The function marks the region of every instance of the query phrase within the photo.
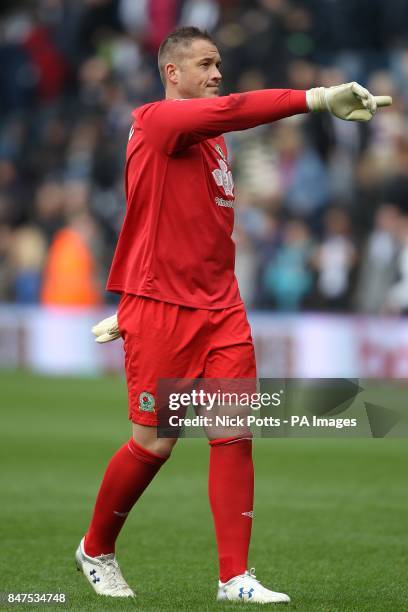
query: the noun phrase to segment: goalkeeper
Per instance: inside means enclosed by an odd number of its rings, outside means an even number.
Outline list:
[[[157,438],[157,381],[162,378],[197,378],[256,379],[256,366],[252,338],[234,272],[235,247],[231,237],[234,219],[234,184],[223,133],[246,129],[300,113],[326,111],[343,120],[369,121],[379,107],[391,104],[390,97],[376,97],[357,83],[301,91],[285,89],[256,91],[219,97],[221,80],[220,55],[211,37],[197,28],[187,27],[175,31],[164,40],[159,51],[159,68],[165,91],[165,100],[148,104],[134,111],[127,150],[125,173],[127,209],[106,288],[122,295],[117,314],[93,328],[98,342],[105,342],[123,336],[132,436],[110,460],[98,494],[91,523],[76,552],[76,564],[98,594],[116,597],[131,597],[135,594],[123,578],[115,556],[115,542],[129,512],[170,455],[176,439]],[[289,602],[289,596],[263,587],[247,564],[253,514],[254,477],[252,459],[252,441],[249,434],[239,435],[232,429],[221,436],[210,435],[209,496],[214,521],[219,561],[218,600],[258,603]]]

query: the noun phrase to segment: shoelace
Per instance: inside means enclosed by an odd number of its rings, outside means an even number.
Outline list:
[[[260,582],[256,577],[255,572],[255,568],[250,568],[246,573],[238,576],[233,580],[232,584],[235,584],[236,582],[244,580],[253,581],[260,583]]]
[[[102,570],[105,574],[107,582],[107,586],[111,589],[115,591],[129,588],[124,579],[122,575],[118,564],[115,558],[107,558],[107,555],[101,559],[102,563]]]
[[[254,568],[250,568],[249,572],[245,575],[248,577],[252,577],[250,578],[252,579],[259,583],[259,581],[256,577],[255,572],[255,568],[253,567]]]

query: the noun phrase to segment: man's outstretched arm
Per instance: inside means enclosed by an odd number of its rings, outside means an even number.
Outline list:
[[[281,111],[268,109],[260,109],[259,104],[262,92],[251,92],[247,94],[236,94],[236,96],[246,96],[250,98],[255,94],[257,111],[255,118],[248,119],[247,110],[247,104],[241,102],[238,106],[241,110],[238,114],[243,127],[227,128],[232,125],[231,119],[226,119],[221,111],[219,118],[215,110],[216,106],[212,105],[210,114],[206,114],[206,130],[213,130],[213,135],[236,129],[244,129],[269,121],[259,121],[261,117],[269,116],[271,121],[293,114],[310,111],[317,112],[328,111],[336,117],[347,121],[369,121],[374,115],[378,108],[392,105],[392,98],[388,96],[375,96],[358,84],[353,82],[328,88],[321,87],[311,89],[305,92],[295,92],[298,96],[303,93],[305,98],[298,97],[289,102],[289,108],[297,111],[278,116]],[[188,138],[194,138],[198,141],[209,137],[208,133],[202,137],[203,128],[198,125],[200,118],[196,112],[203,99],[180,101],[166,101],[175,103],[177,119],[176,132],[172,131],[173,125],[167,126],[167,132],[163,141],[168,146],[174,147],[179,142],[188,142]],[[120,337],[117,318],[116,313],[98,323],[92,329],[98,343],[110,342]],[[287,97],[292,90],[264,90],[278,92],[275,101],[288,101]],[[196,130],[193,135],[183,132],[188,126]],[[177,102],[187,102],[190,109],[194,107],[195,111],[186,113],[187,105]],[[206,103],[224,99],[226,98],[206,99]],[[167,113],[157,115],[163,121]],[[248,121],[256,122],[251,125],[247,125]],[[219,132],[221,123],[224,129]],[[177,140],[176,133],[179,135]]]
[[[308,112],[305,91],[285,89],[266,89],[211,98],[169,99],[143,107],[135,113],[137,122],[146,135],[146,139],[158,150],[166,154],[170,155],[199,142],[228,132],[244,130],[294,115]]]
[[[171,99],[145,106],[135,113],[138,123],[153,146],[164,153],[170,155],[201,141],[227,132],[244,130],[263,124],[267,124],[286,117],[311,111],[328,111],[338,118],[355,121],[367,121],[372,118],[378,106],[389,106],[393,100],[388,96],[376,97],[360,85],[355,82],[328,88],[320,87],[306,91],[286,89],[268,89],[213,98]]]

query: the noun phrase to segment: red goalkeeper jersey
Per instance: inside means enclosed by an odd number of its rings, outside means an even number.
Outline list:
[[[107,285],[108,290],[128,293],[195,308],[220,309],[239,304],[241,300],[234,272],[235,246],[231,237],[234,218],[234,185],[223,133],[245,129],[307,111],[305,91],[292,90],[263,90],[220,97],[176,100],[170,99],[145,105],[133,112],[134,122],[130,131],[125,172],[127,208],[115,253]]]

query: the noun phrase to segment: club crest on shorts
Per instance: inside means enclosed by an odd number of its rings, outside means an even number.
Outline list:
[[[152,412],[154,412],[155,402],[154,396],[151,393],[147,392],[142,392],[139,396],[139,407],[141,411]]]

